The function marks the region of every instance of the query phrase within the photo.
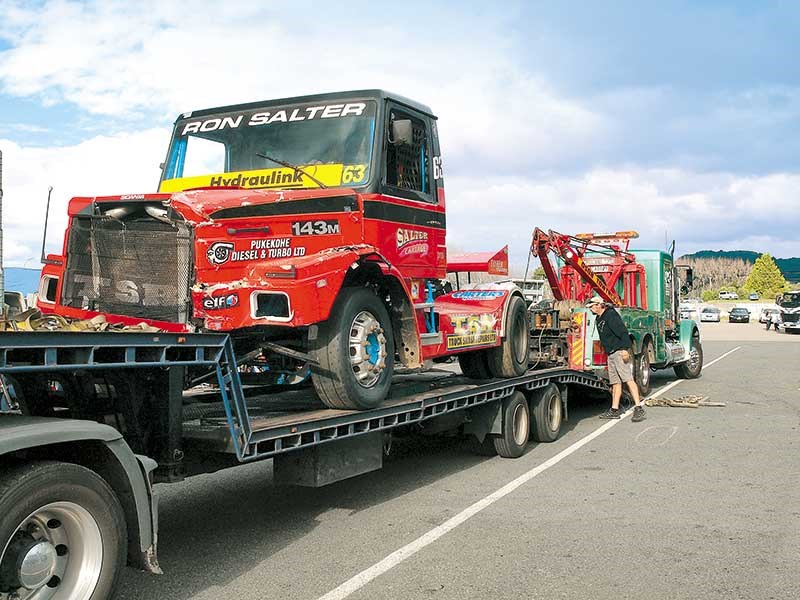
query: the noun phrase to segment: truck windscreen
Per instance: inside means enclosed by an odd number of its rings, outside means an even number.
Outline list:
[[[795,293],[784,293],[781,302],[778,304],[783,308],[796,308],[800,307],[800,291]]]
[[[320,187],[319,182],[328,187],[365,185],[369,181],[377,106],[374,101],[336,101],[264,107],[182,118],[176,124],[159,191],[172,192],[196,188],[223,187],[288,189]],[[279,165],[269,157],[300,168]]]

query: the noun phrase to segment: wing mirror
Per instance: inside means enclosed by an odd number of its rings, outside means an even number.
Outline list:
[[[388,140],[395,145],[410,145],[413,140],[413,131],[411,119],[404,119],[402,120],[396,120],[392,121],[392,139]]]

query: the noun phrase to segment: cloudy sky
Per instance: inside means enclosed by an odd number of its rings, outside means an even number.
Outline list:
[[[800,256],[800,66],[800,13],[795,2],[677,1],[505,2],[495,6],[484,2],[270,2],[266,0],[97,2],[0,0],[0,144],[4,166],[4,240],[6,265],[37,267],[47,187],[54,186],[48,249],[59,251],[70,196],[155,191],[173,120],[180,112],[219,105],[347,89],[384,88],[429,104],[439,117],[447,188],[449,245],[466,250],[491,250],[510,243],[513,263],[524,263],[533,226],[570,232],[636,229],[642,234],[637,246],[663,248],[666,240],[676,239],[679,254],[704,249],[744,249],[769,252],[778,257]]]

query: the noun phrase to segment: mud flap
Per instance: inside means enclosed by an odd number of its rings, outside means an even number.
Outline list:
[[[479,443],[482,443],[486,436],[492,434],[502,435],[502,419],[501,402],[492,402],[468,409],[468,419],[464,426],[464,433],[474,435],[477,439]]]

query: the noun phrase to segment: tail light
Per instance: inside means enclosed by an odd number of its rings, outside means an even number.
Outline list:
[[[595,340],[593,343],[592,356],[593,364],[597,366],[607,364],[607,354],[603,349],[600,341]]]

